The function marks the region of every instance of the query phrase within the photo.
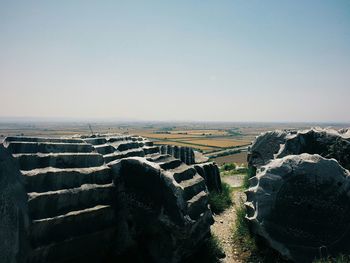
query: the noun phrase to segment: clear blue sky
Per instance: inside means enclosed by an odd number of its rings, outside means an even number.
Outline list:
[[[47,1],[0,1],[0,116],[16,116],[132,119],[145,120],[290,121],[350,121],[350,1],[324,0],[257,1],[251,0],[187,1],[89,1],[85,0]]]

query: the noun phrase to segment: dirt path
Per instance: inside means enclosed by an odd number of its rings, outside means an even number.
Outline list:
[[[232,187],[238,187],[242,186],[244,175],[242,174],[238,174],[236,175],[226,176],[222,176],[221,179],[224,182],[228,184]]]
[[[234,250],[234,245],[232,240],[233,230],[235,226],[236,212],[236,204],[239,204],[240,199],[244,198],[244,193],[238,190],[234,190],[232,194],[234,205],[221,214],[219,215],[214,215],[215,223],[211,227],[211,231],[219,240],[226,256],[226,257],[221,260],[222,263],[234,263],[243,262],[239,258],[238,252]],[[242,185],[243,175],[242,177],[235,175],[229,176],[222,177],[222,180],[227,183],[234,187],[238,187]]]

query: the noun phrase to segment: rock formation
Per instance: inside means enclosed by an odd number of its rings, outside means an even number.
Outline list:
[[[215,163],[209,162],[205,163],[202,163],[193,165],[193,166],[200,175],[204,178],[209,191],[213,191],[220,192],[222,191],[220,173],[218,166]]]
[[[24,262],[23,258],[27,253],[28,241],[25,234],[29,223],[26,197],[21,179],[21,176],[18,165],[15,160],[11,155],[9,151],[0,144],[0,241],[0,257],[2,262]]]
[[[251,229],[254,234],[261,238],[270,246],[286,257],[296,262],[311,262],[317,258],[350,253],[350,246],[348,241],[350,237],[350,174],[348,170],[350,163],[349,139],[345,135],[347,131],[340,132],[327,129],[312,129],[310,130],[289,133],[280,131],[266,133],[257,138],[251,149],[249,157],[249,164],[251,168],[257,169],[256,174],[250,180],[250,188],[246,191],[247,199],[246,205],[247,211],[247,218],[250,223]]]
[[[350,173],[342,167],[333,159],[326,159],[318,155],[301,154],[288,156],[281,159],[275,159],[268,163],[255,177],[251,178],[251,187],[246,191],[247,199],[246,205],[247,209],[247,217],[251,224],[254,233],[264,238],[270,246],[288,258],[296,262],[310,262],[321,256],[327,257],[331,255],[335,256],[341,253],[350,253],[350,245],[348,241],[350,237],[350,211],[349,207],[350,199]]]
[[[113,178],[120,183],[124,189],[122,198],[128,206],[124,208],[127,212],[129,226],[128,230],[129,236],[134,242],[139,242],[149,262],[179,262],[192,254],[205,238],[210,235],[210,226],[213,222],[212,214],[208,206],[208,194],[204,179],[197,174],[195,170],[169,155],[162,155],[155,157],[151,157],[146,161],[142,158],[134,157],[118,160],[109,164],[117,177]]]
[[[100,262],[106,260],[121,259],[124,255],[135,256],[134,260],[157,262],[180,262],[195,252],[209,234],[210,226],[213,222],[211,211],[208,206],[208,190],[206,182],[211,189],[215,177],[219,177],[213,163],[211,168],[202,168],[207,172],[200,174],[196,169],[169,155],[159,153],[159,148],[146,139],[136,136],[94,136],[68,139],[13,137],[7,137],[0,147],[0,240],[8,240],[0,244],[0,255],[3,262]],[[190,163],[192,158],[187,149],[182,156]],[[210,171],[214,171],[212,179],[209,175]]]
[[[262,134],[256,138],[251,147],[248,156],[248,164],[256,168],[260,166],[265,165],[269,161],[274,158],[274,154],[278,152],[280,148],[280,145],[284,143],[288,132],[277,130],[275,131],[267,132]]]
[[[285,142],[282,146],[276,156],[276,158],[282,157],[293,154],[309,153],[312,154],[319,154],[324,157],[329,158],[335,158],[344,168],[350,169],[350,138],[345,138],[344,135],[345,133],[341,134],[334,130],[330,130],[310,129],[312,130],[300,131],[287,137]]]
[[[160,152],[163,154],[168,154],[174,156],[174,157],[179,159],[185,163],[189,165],[194,164],[195,162],[195,155],[193,149],[189,147],[178,146],[168,145],[163,145],[161,146],[160,147]]]

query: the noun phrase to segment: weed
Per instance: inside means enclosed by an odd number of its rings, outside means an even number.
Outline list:
[[[232,191],[231,187],[227,184],[223,182],[221,183],[222,187],[222,192],[219,192],[213,191],[209,193],[209,202],[211,209],[214,213],[218,214],[222,213],[222,212],[233,204],[232,197],[231,195]]]

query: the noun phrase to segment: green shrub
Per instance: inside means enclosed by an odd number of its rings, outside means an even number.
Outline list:
[[[248,250],[252,251],[256,250],[256,247],[254,238],[250,236],[249,228],[247,220],[245,217],[246,215],[246,210],[242,200],[241,202],[237,208],[236,211],[235,229],[233,231],[233,239],[235,243],[239,243],[242,250]]]
[[[243,187],[244,189],[248,189],[250,185],[249,179],[256,175],[256,168],[252,167],[248,167],[247,172],[243,180]]]
[[[222,190],[221,194],[220,192],[213,191],[209,193],[209,202],[211,209],[214,213],[218,214],[222,213],[222,212],[233,204],[232,197],[231,195],[232,191],[231,187],[227,184],[223,182],[222,183]]]
[[[236,164],[234,163],[227,163],[220,167],[220,171],[226,171],[235,170],[236,168]]]

